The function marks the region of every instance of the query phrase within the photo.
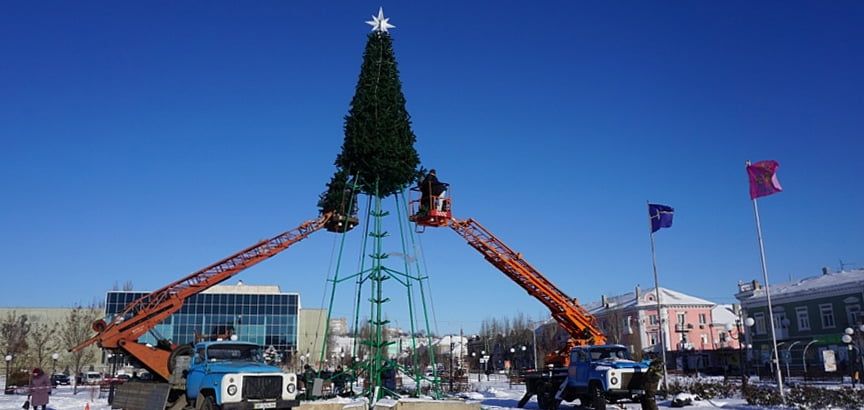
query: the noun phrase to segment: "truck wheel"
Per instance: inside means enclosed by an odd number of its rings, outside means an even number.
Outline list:
[[[593,383],[590,388],[590,407],[595,410],[605,410],[607,405],[607,401],[602,388],[599,383]]]
[[[184,344],[179,346],[170,353],[168,360],[168,371],[173,374],[176,364],[176,358],[179,356],[192,356],[194,353],[194,349],[192,345],[188,344]]]
[[[202,401],[200,407],[198,407],[198,409],[203,410],[218,410],[219,408],[214,402],[212,397],[210,396],[206,396],[202,398]]]

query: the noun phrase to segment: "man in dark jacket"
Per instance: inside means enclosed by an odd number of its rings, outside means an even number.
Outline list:
[[[346,380],[346,375],[341,365],[339,365],[336,369],[331,378],[334,388],[334,394],[338,395],[342,394],[345,386]]]
[[[314,385],[314,381],[316,377],[316,371],[308,364],[304,366],[304,371],[302,375],[305,388],[306,399],[313,399],[312,391]]]
[[[641,400],[641,408],[644,410],[657,410],[656,395],[660,380],[662,379],[664,363],[659,358],[655,358],[651,362],[646,374],[645,381],[645,392]]]
[[[437,198],[443,195],[446,190],[446,184],[439,181],[435,170],[431,169],[419,186],[421,193],[420,207],[419,208],[421,213],[428,212],[429,209],[438,208],[432,203],[433,197]]]

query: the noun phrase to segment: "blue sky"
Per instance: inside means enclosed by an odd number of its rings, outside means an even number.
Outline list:
[[[456,217],[478,219],[573,297],[588,301],[652,285],[645,200],[676,207],[675,226],[656,235],[662,285],[718,302],[732,302],[737,282],[761,277],[751,204],[748,199],[744,160],[777,159],[783,192],[760,201],[769,267],[774,282],[818,274],[821,266],[864,265],[862,167],[864,116],[864,6],[859,2],[552,2],[527,6],[524,2],[383,2],[394,29],[394,45],[422,162],[451,184]],[[0,12],[0,254],[3,306],[65,306],[98,298],[115,282],[132,281],[137,289],[155,289],[249,245],[316,216],[316,199],[330,176],[342,139],[342,127],[359,71],[369,20],[379,2],[75,2],[3,3]],[[431,278],[438,332],[477,330],[482,318],[523,313],[540,318],[546,311],[447,229],[422,234],[423,259]],[[300,292],[306,308],[324,305],[325,276],[332,272],[334,235],[323,232],[236,277],[248,283],[279,284],[283,290]],[[351,232],[342,275],[356,267],[360,232]],[[397,299],[388,314],[403,327],[407,321]],[[335,315],[351,315],[350,303],[339,302]],[[401,253],[397,234],[384,247]],[[345,286],[336,295],[349,300],[353,287]]]

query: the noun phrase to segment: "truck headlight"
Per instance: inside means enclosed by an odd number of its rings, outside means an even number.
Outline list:
[[[293,383],[288,383],[286,387],[286,389],[289,394],[293,394],[294,393],[296,389],[296,385]]]
[[[236,394],[237,392],[237,386],[232,384],[227,387],[227,393],[232,396]]]
[[[613,385],[617,385],[619,381],[617,377],[611,377],[610,382]]]

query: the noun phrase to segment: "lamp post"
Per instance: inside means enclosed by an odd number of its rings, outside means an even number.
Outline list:
[[[534,371],[539,370],[538,360],[537,359],[537,346],[536,335],[538,327],[532,327],[532,334],[533,361]],[[533,326],[539,323],[541,324],[544,322],[540,321],[541,322],[531,322],[531,325]]]
[[[52,365],[52,378],[55,372],[56,374],[56,364],[59,358],[59,353],[53,353],[51,357],[52,357],[53,364]]]
[[[522,366],[523,370],[527,367],[525,364],[526,362],[525,357],[527,350],[527,346],[523,345],[522,344],[520,348],[522,352]]]
[[[514,363],[514,359],[516,350],[513,346],[509,349],[510,353],[510,357],[508,371],[508,383],[511,388],[512,388],[512,371]]]
[[[478,378],[478,384],[481,380],[481,373],[479,364],[479,362],[477,366]],[[476,352],[471,352],[472,361],[474,361],[476,357]]]
[[[844,330],[844,334],[841,338],[842,342],[846,344],[850,355],[850,379],[851,377],[854,384],[857,380],[854,376],[855,361],[861,362],[862,355],[860,343],[862,336],[864,336],[864,324],[858,326],[857,330],[850,327]],[[857,350],[856,356],[851,356],[853,349]],[[863,362],[861,366],[864,366]],[[854,357],[855,360],[852,359]]]
[[[449,390],[452,394],[453,390],[453,367],[454,363],[453,358],[453,353],[455,345],[453,341],[453,335],[451,335],[450,338],[450,360],[449,383]]]
[[[489,380],[488,371],[487,372],[488,366],[488,359],[486,356],[486,352],[485,350],[481,350],[481,357],[483,364],[483,373],[487,373],[487,381]]]
[[[741,373],[742,383],[742,390],[746,389],[749,377],[746,370],[745,349],[749,346],[746,342],[746,336],[743,331],[742,324],[748,328],[752,328],[755,324],[755,320],[749,317],[742,322],[741,318],[739,316],[735,321],[736,336],[731,335],[732,326],[731,322],[726,324],[725,328],[730,337],[737,341],[739,345],[739,365]]]
[[[725,329],[729,337],[734,340],[738,341],[739,362],[739,366],[740,374],[742,382],[742,390],[746,389],[747,382],[747,378],[745,370],[744,359],[744,342],[742,339],[742,323],[740,318],[736,318],[735,322],[736,336],[732,336],[731,332],[734,326],[730,323],[725,324]]]
[[[802,353],[802,365],[804,373],[804,374],[805,381],[808,375],[808,368],[806,360],[806,357],[807,351],[812,344],[819,342],[819,340],[818,339],[814,339],[805,345],[805,346]]]
[[[6,355],[5,357],[6,369],[6,374],[4,390],[4,394],[13,394],[13,393],[9,388],[9,380],[11,361],[13,360],[13,356],[11,355]]]

